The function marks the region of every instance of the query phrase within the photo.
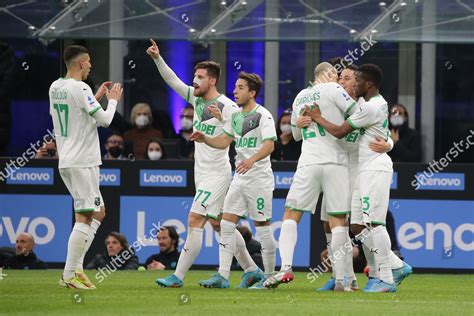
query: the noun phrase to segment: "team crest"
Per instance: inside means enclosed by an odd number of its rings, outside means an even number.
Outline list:
[[[94,202],[96,206],[100,206],[101,202],[101,198],[100,197],[96,197]]]
[[[257,123],[255,119],[250,119],[248,122],[248,127],[251,129],[255,128],[257,125]]]

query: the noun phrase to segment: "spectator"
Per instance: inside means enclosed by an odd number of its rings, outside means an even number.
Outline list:
[[[189,141],[191,135],[193,131],[193,125],[194,109],[192,105],[187,105],[182,111],[181,116],[180,114],[181,120],[181,129],[179,133],[180,149],[180,156],[189,159],[193,159],[194,153],[194,142]]]
[[[146,261],[145,265],[148,270],[154,270],[175,269],[179,258],[180,254],[177,248],[179,243],[179,236],[176,230],[173,226],[165,226],[160,229],[157,237],[160,250],[160,254],[155,254],[149,257]]]
[[[280,117],[277,123],[276,129],[278,137],[278,139],[275,143],[275,149],[272,154],[271,157],[272,160],[298,160],[300,156],[301,152],[301,148],[302,142],[297,142],[293,137],[291,129],[291,109],[287,109]]]
[[[164,135],[160,131],[152,127],[153,118],[152,115],[151,110],[149,105],[145,103],[138,103],[132,108],[131,115],[131,120],[132,128],[124,133],[124,141],[133,141],[133,154],[135,158],[139,159],[143,159],[146,147],[149,141],[153,138],[158,138],[162,139]]]
[[[159,139],[155,138],[150,141],[146,147],[145,154],[145,159],[154,161],[159,160],[166,159],[166,152],[163,144]]]
[[[37,257],[33,250],[35,244],[34,239],[32,235],[28,233],[22,233],[17,236],[16,243],[15,255],[11,257],[5,261],[5,267],[11,269],[47,269],[47,265]]]
[[[419,132],[408,127],[409,121],[408,113],[404,105],[400,104],[395,104],[390,108],[389,115],[389,125],[391,132],[391,138],[393,139],[394,145],[393,149],[388,154],[394,162],[421,162],[421,138]]]
[[[56,143],[55,140],[48,136],[47,136],[44,141],[42,145],[38,150],[35,155],[35,159],[47,159],[49,158],[58,159]]]
[[[153,122],[152,126],[161,132],[163,136],[162,139],[176,139],[177,137],[174,126],[168,111],[162,110],[153,110],[152,114],[153,118]]]
[[[127,158],[124,154],[124,142],[123,137],[119,133],[113,132],[107,139],[106,143],[105,144],[106,153],[103,157],[103,159],[118,160],[128,159]]]
[[[107,237],[105,243],[107,249],[105,254],[98,254],[86,267],[86,269],[96,269],[107,268],[115,270],[136,270],[139,265],[138,258],[135,254],[132,247],[131,248],[125,236],[117,232],[110,232]]]
[[[248,250],[251,257],[260,269],[264,270],[262,257],[261,254],[261,245],[257,240],[253,239],[253,237],[252,233],[248,227],[244,226],[238,226],[237,229],[241,234],[243,237],[245,241],[247,250]],[[234,257],[232,267],[235,269],[239,267],[237,262]]]

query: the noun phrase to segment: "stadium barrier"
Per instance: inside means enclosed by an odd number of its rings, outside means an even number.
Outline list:
[[[394,215],[398,240],[401,250],[407,261],[416,268],[443,271],[447,270],[474,270],[474,165],[464,164],[451,164],[438,173],[427,172],[428,164],[394,164],[394,170],[389,208]],[[186,236],[187,215],[194,196],[193,162],[184,160],[153,161],[105,161],[101,167],[101,191],[105,202],[107,215],[86,258],[85,262],[91,259],[93,254],[105,251],[104,239],[110,231],[118,231],[125,234],[130,244],[138,240],[144,245],[137,253],[142,264],[149,255],[159,252],[156,236],[157,226],[176,225],[182,247]],[[15,171],[9,158],[0,158],[1,175],[7,179],[0,180],[0,246],[14,246],[17,234],[25,230],[35,237],[37,255],[53,267],[65,263],[68,237],[73,224],[72,200],[59,175],[56,160],[33,160],[26,166]],[[314,267],[320,264],[320,253],[325,247],[325,239],[320,218],[319,203],[315,216],[305,215],[298,228],[298,242],[295,252],[294,265],[301,268]],[[273,230],[277,241],[279,236],[285,198],[296,167],[296,162],[273,162],[276,189],[273,202]],[[203,248],[195,264],[203,266],[215,266],[218,262],[218,251],[216,235],[208,223],[205,228]],[[250,226],[254,233],[253,225],[244,219],[241,224]]]

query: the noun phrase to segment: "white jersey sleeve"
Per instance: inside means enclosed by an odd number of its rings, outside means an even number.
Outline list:
[[[81,106],[83,110],[91,116],[102,108],[99,102],[96,100],[91,88],[86,84],[82,82],[81,83],[81,90],[77,89],[77,94],[78,102],[77,104]]]
[[[222,130],[225,134],[232,138],[234,138],[234,132],[232,126],[232,113],[231,116],[226,120]],[[238,110],[237,111],[238,113]]]
[[[370,103],[362,103],[358,108],[347,120],[348,123],[352,128],[357,129],[363,128],[371,125],[375,122],[376,118],[376,113]]]
[[[271,140],[276,141],[277,139],[275,124],[273,117],[274,116],[268,115],[264,115],[261,120],[262,124],[261,131],[261,135],[262,143],[268,140]],[[270,114],[269,111],[268,114]]]
[[[349,95],[345,90],[343,87],[338,84],[334,84],[336,85],[331,85],[332,89],[330,91],[330,96],[332,100],[332,101],[341,111],[341,112],[345,114],[353,112],[353,108],[355,107],[356,103]]]

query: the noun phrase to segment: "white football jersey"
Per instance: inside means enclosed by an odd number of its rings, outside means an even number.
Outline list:
[[[366,102],[359,105],[355,112],[347,119],[348,124],[355,129],[358,129],[360,133],[359,146],[359,171],[370,170],[376,170],[392,172],[392,159],[385,153],[379,153],[372,151],[369,147],[369,143],[373,141],[377,138],[387,141],[390,136],[390,131],[388,127],[388,106],[386,100],[380,95],[376,95]]]
[[[235,163],[236,167],[242,162],[256,154],[261,149],[264,142],[268,140],[274,141],[277,139],[274,119],[270,112],[265,108],[257,104],[257,105],[250,113],[243,113],[241,108],[232,114],[231,120],[227,121],[223,130],[226,134],[234,139],[237,158]],[[235,173],[233,183],[245,188],[251,188],[274,189],[274,179],[269,155],[263,159],[254,163],[251,169],[244,174]]]
[[[348,149],[349,161],[349,165],[358,169],[359,161],[359,145],[360,131],[358,130],[354,130],[345,137],[347,149]],[[366,101],[361,97],[357,100],[357,105],[360,105]],[[353,113],[357,108],[357,107],[352,108],[352,113],[348,113],[349,115]]]
[[[202,98],[193,96],[194,88],[189,86],[186,101],[194,106],[193,131],[200,131],[209,137],[213,138],[222,134],[225,122],[230,121],[233,113],[238,110],[238,106],[231,100],[222,94],[210,101],[206,101]],[[229,160],[228,149],[215,149],[203,143],[195,142],[195,173],[208,175],[213,174],[226,174],[230,173],[231,168]],[[222,122],[212,116],[208,108],[212,103],[216,103],[222,113],[223,118]]]
[[[100,147],[96,121],[93,115],[102,107],[97,101],[90,87],[86,83],[71,78],[67,79],[60,78],[52,83],[49,90],[50,106],[50,114],[52,117],[55,137],[59,160],[59,168],[82,167],[91,167],[101,165],[101,160]]]
[[[331,82],[313,85],[301,91],[297,96],[293,104],[293,108],[291,124],[295,126],[297,120],[305,110],[306,106],[310,107],[314,107],[314,102],[318,105],[324,118],[334,124],[341,125],[344,121],[344,114],[352,111],[356,103],[339,84]],[[327,132],[323,127],[313,121],[308,127],[302,129],[302,135],[303,141],[302,148],[302,152],[298,162],[298,167],[315,164],[332,163],[346,165],[348,164],[348,155],[345,139],[338,139]]]

